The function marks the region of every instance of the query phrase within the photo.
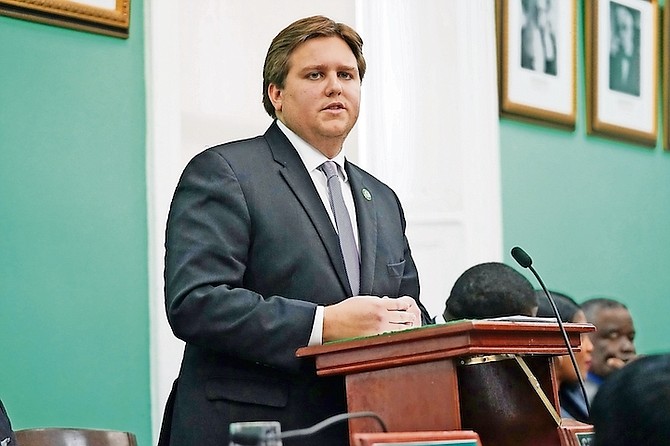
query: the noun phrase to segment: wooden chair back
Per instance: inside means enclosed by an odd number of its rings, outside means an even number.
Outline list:
[[[33,428],[14,431],[17,439],[18,446],[137,446],[136,436],[129,432],[110,430],[71,428]]]

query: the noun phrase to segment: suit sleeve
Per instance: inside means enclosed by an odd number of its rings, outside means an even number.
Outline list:
[[[307,344],[313,322],[316,304],[280,296],[263,296],[246,288],[244,279],[252,233],[250,215],[242,188],[232,168],[220,153],[209,150],[195,157],[184,170],[174,195],[168,219],[166,234],[165,291],[168,320],[175,335],[188,343],[236,358],[290,371],[299,368],[299,360],[295,358],[295,350]]]

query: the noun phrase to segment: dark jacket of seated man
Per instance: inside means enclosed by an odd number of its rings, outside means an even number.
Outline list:
[[[5,408],[1,400],[0,401],[0,446],[13,446],[17,445],[16,441],[9,417]]]

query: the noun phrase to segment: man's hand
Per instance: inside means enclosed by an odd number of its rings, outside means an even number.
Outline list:
[[[421,326],[421,315],[420,310],[413,298],[409,296],[394,298],[371,296],[354,296],[336,304],[324,307],[323,340],[325,342],[354,337],[367,336],[386,332],[403,330],[409,328]]]
[[[607,358],[606,364],[613,369],[619,369],[623,367],[630,362],[638,358],[638,356],[634,356],[630,357],[625,360],[617,357],[612,357],[608,359]]]

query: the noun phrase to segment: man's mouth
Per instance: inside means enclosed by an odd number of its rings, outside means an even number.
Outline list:
[[[336,102],[338,103],[333,103],[324,108],[324,110],[341,110],[345,109],[344,105],[342,103]]]

